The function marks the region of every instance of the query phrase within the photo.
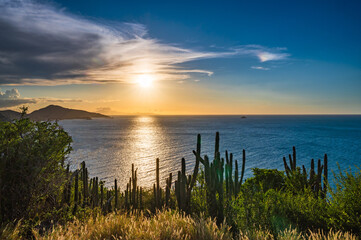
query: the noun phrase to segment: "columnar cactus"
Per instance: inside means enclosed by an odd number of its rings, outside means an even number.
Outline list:
[[[154,193],[155,203],[155,208],[158,209],[160,209],[162,204],[162,197],[160,185],[159,165],[159,158],[157,158],[156,161],[156,186],[155,184],[153,189]]]
[[[166,180],[166,187],[165,196],[166,200],[165,198],[165,203],[167,207],[170,207],[170,197],[171,191],[172,177],[172,173],[170,173],[168,178]]]
[[[234,180],[233,177],[233,154],[228,155],[228,153],[226,150],[226,165],[224,159],[220,157],[219,147],[220,143],[219,133],[217,131],[216,136],[215,143],[214,160],[210,163],[208,156],[204,156],[204,159],[199,156],[199,160],[204,166],[207,200],[209,215],[212,217],[216,217],[218,224],[222,222],[224,217],[223,213],[224,193],[223,185],[225,180],[226,190],[226,195],[230,200],[233,196],[237,196],[240,189],[243,179],[245,167],[245,152],[243,149],[243,162],[242,167],[241,178],[239,181],[238,174],[238,163],[239,162],[235,161],[235,168]]]
[[[129,181],[126,186],[126,188],[124,192],[124,205],[125,209],[129,210],[130,209],[136,209],[139,207],[140,195],[139,197],[140,193],[141,195],[139,187],[137,185],[137,169],[134,168],[134,164],[132,164],[132,175],[129,179]]]
[[[102,185],[104,185],[102,181],[100,183],[100,208],[102,209],[103,208],[104,194],[104,188],[103,190],[104,186]]]
[[[137,208],[136,192],[137,190],[137,170],[134,170],[134,164],[132,164],[132,182],[133,186],[132,195],[132,200],[133,208]]]
[[[89,203],[87,201],[88,197],[88,173],[87,169],[85,165],[85,164],[84,160],[81,164],[82,171],[82,175],[83,191],[83,207]]]
[[[186,159],[182,158],[181,171],[178,171],[178,178],[175,182],[175,189],[178,206],[179,209],[189,214],[190,210],[191,198],[191,194],[192,190],[195,185],[195,184],[199,169],[199,165],[201,160],[201,136],[199,133],[197,136],[197,150],[193,152],[196,158],[196,161],[195,166],[193,170],[193,174],[189,174],[187,178],[186,171],[186,167],[185,160]],[[171,177],[170,175],[170,179],[171,181]]]
[[[115,179],[114,182],[114,186],[115,198],[115,202],[114,209],[116,210],[118,207],[118,192],[117,179]]]
[[[317,174],[316,172],[314,159],[311,159],[311,162],[309,174],[309,178],[307,180],[307,171],[304,165],[302,165],[302,184],[309,187],[315,194],[317,196],[325,197],[327,193],[328,171],[328,163],[327,154],[325,154],[323,164],[322,164],[320,158],[317,162]],[[301,170],[296,164],[296,150],[293,146],[293,155],[289,155],[289,159],[290,165],[287,164],[285,156],[283,159],[286,174],[288,178],[292,178],[293,176],[301,174]],[[321,179],[323,175],[323,180]]]

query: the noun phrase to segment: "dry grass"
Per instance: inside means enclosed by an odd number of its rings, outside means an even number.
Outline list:
[[[251,231],[244,234],[240,234],[240,240],[272,240],[276,239],[280,240],[355,240],[359,239],[356,236],[349,233],[345,233],[338,231],[329,231],[327,234],[322,231],[314,232],[311,231],[307,234],[303,234],[299,232],[295,229],[287,229],[284,231],[279,233],[276,238],[268,231],[260,230]]]
[[[113,213],[106,216],[100,215],[94,218],[89,218],[85,223],[77,220],[64,226],[58,226],[44,236],[40,235],[36,230],[33,230],[35,238],[39,240],[59,240],[78,239],[82,240],[119,239],[133,240],[138,239],[144,239],[175,240],[179,239],[210,240],[223,240],[233,239],[228,227],[224,225],[218,227],[215,222],[210,219],[198,218],[192,218],[173,211],[162,211],[151,217],[146,217],[143,213],[126,215]],[[243,240],[272,240],[276,239],[283,240],[304,240],[308,239],[315,240],[354,240],[359,239],[354,235],[337,231],[332,231],[326,232],[320,231],[303,234],[294,229],[288,229],[279,233],[277,237],[273,236],[268,230],[252,230],[241,233],[236,239]],[[8,225],[0,231],[0,239],[22,239],[19,235],[21,224],[19,223],[15,226]]]
[[[347,232],[344,233],[340,231],[332,231],[332,230],[327,233],[325,233],[322,231],[314,232],[310,232],[308,236],[308,239],[315,240],[323,239],[326,240],[354,240],[358,239],[356,236],[351,234]]]
[[[70,223],[65,227],[60,227],[56,228],[46,236],[41,236],[35,231],[36,239],[57,239],[61,240],[72,239],[85,239],[89,240],[102,239],[125,239],[129,240],[136,239],[187,239],[201,240],[232,239],[227,227],[218,227],[215,222],[210,220],[196,219],[182,215],[176,212],[166,211],[164,212],[158,212],[155,216],[150,218],[146,217],[142,214],[134,215],[123,215],[111,214],[107,216],[99,216],[95,219],[91,218],[85,224],[78,221]]]

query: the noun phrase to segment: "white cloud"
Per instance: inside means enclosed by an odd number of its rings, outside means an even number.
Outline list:
[[[59,103],[78,102],[82,102],[82,100],[78,99],[71,99],[51,98],[22,98],[18,90],[19,89],[14,88],[12,89],[3,91],[2,92],[0,88],[0,108],[5,108],[18,106],[23,105],[33,104],[41,102],[50,103]]]
[[[5,92],[1,92],[0,90],[0,99],[18,99],[20,96],[20,94],[18,90],[16,89],[12,89],[10,90],[6,90]]]
[[[243,45],[245,46],[240,46],[236,48],[233,48],[240,54],[244,54],[253,56],[258,58],[260,62],[287,60],[290,56],[290,54],[285,52],[288,49],[278,47],[274,48],[270,48],[259,45]]]
[[[259,66],[251,66],[252,69],[261,70],[270,70],[270,68]]]
[[[0,108],[11,107],[17,106],[25,104],[36,103],[36,101],[35,99],[27,98],[21,98],[20,95],[19,91],[17,89],[13,88],[13,89],[2,92],[0,88]]]

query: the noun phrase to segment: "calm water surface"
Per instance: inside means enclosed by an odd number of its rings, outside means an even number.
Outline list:
[[[207,154],[213,157],[215,132],[220,131],[222,155],[226,149],[233,153],[236,159],[242,159],[242,149],[246,149],[246,178],[252,175],[251,169],[255,167],[264,168],[275,168],[283,170],[283,163],[282,158],[292,152],[292,146],[296,146],[297,154],[297,164],[309,167],[311,158],[322,159],[325,152],[329,157],[329,168],[336,171],[338,162],[343,169],[356,165],[361,166],[361,116],[248,116],[245,120],[238,116],[122,116],[111,119],[77,120],[66,120],[59,122],[73,138],[73,151],[69,158],[73,168],[77,167],[82,161],[86,162],[91,176],[98,176],[110,186],[116,177],[123,189],[131,174],[131,166],[133,162],[138,170],[138,181],[141,186],[151,187],[155,180],[155,159],[160,158],[160,170],[163,184],[170,171],[176,173],[180,168],[182,156],[187,160],[187,171],[191,171],[195,161],[192,151],[196,146],[197,133],[202,134],[202,155]]]

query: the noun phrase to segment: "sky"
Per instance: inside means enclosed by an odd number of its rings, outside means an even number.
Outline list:
[[[351,1],[174,1],[56,0],[52,1],[0,0],[0,109],[17,109],[24,104],[29,106],[30,111],[52,104],[113,115],[130,114],[348,114],[361,114],[361,1]]]

